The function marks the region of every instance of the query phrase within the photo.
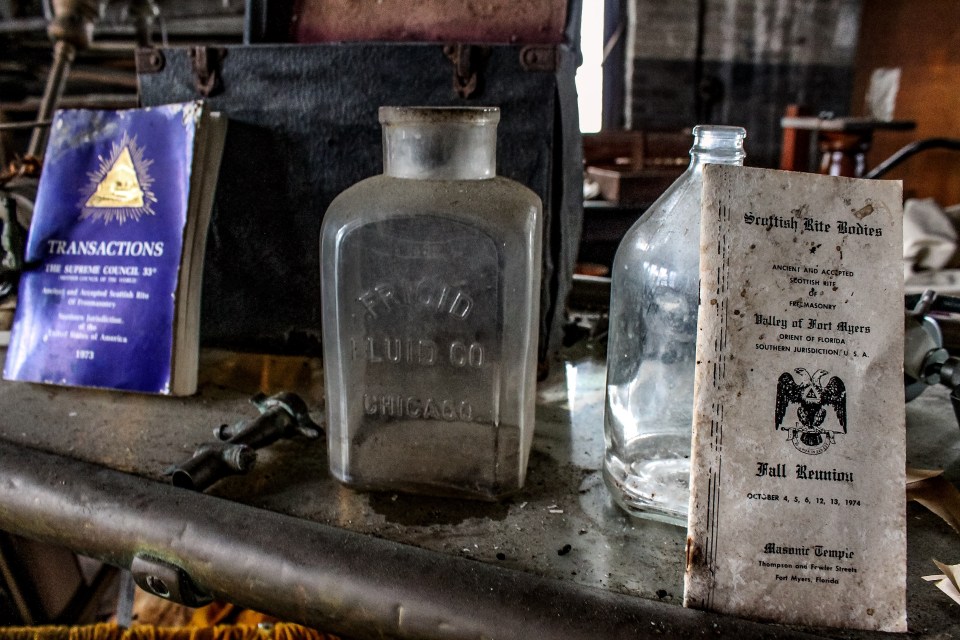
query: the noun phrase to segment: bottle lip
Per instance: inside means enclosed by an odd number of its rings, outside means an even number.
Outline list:
[[[463,107],[393,106],[380,106],[379,111],[379,122],[384,125],[405,124],[435,124],[452,123],[481,125],[498,123],[500,119],[500,108],[485,106]]]
[[[705,135],[717,138],[727,138],[731,139],[740,138],[745,138],[747,132],[743,127],[726,125],[696,125],[692,131],[694,137]]]

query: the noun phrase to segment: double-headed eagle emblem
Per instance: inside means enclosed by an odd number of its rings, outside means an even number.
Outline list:
[[[812,374],[802,367],[795,370],[800,382],[789,372],[782,373],[778,380],[776,403],[776,429],[788,431],[788,438],[798,450],[810,454],[820,454],[835,442],[835,433],[847,434],[846,391],[843,381],[834,375],[824,385],[822,381],[828,374],[827,370],[819,369]],[[784,421],[793,405],[797,405],[795,413],[797,419]]]

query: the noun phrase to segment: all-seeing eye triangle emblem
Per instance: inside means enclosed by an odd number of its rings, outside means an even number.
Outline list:
[[[88,199],[85,206],[98,208],[111,207],[142,207],[144,202],[143,191],[140,186],[129,150],[125,146],[117,159],[97,186],[95,191]]]
[[[80,219],[98,220],[108,223],[115,221],[121,224],[127,221],[137,221],[144,215],[154,215],[153,206],[157,200],[151,189],[153,180],[148,171],[153,161],[145,158],[143,147],[137,145],[136,138],[129,138],[125,133],[123,138],[112,146],[111,153],[106,157],[100,156],[98,169],[88,174],[90,180],[83,194]]]

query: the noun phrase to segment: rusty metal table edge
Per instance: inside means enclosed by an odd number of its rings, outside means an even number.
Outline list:
[[[742,638],[813,638],[808,632],[691,610],[441,554],[188,491],[110,469],[0,440],[0,528],[22,536],[57,544],[124,569],[143,560],[171,568],[199,592],[315,628],[351,637],[430,638],[634,638],[652,633],[664,637],[690,638],[705,635],[736,635]]]

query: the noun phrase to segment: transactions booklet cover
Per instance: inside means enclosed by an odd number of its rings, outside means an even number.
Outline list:
[[[206,234],[223,137],[223,124],[198,101],[150,108],[115,111],[59,110],[53,120],[25,253],[27,266],[21,278],[16,314],[4,370],[4,379],[177,395],[192,393],[196,389],[200,283]]]

